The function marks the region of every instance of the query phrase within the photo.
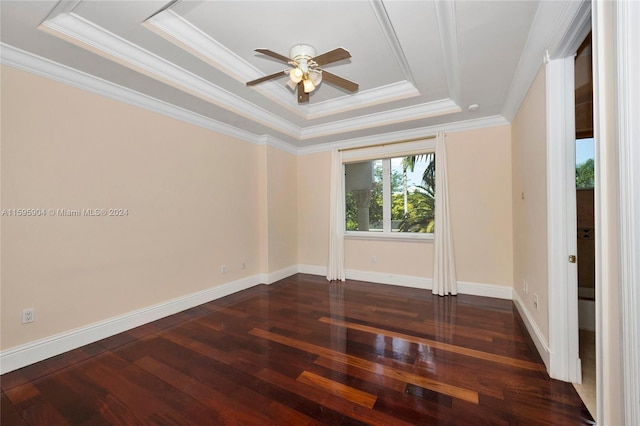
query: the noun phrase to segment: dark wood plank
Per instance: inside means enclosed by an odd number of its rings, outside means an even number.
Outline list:
[[[201,383],[197,378],[186,375],[150,357],[145,357],[136,361],[136,365],[206,405],[215,415],[212,414],[208,419],[215,424],[231,424],[238,422],[249,425],[261,425],[269,423],[269,419],[266,417],[246,406],[239,407],[238,403],[224,394]]]
[[[312,344],[292,339],[256,328],[250,331],[252,335],[290,346],[355,367],[372,372],[383,375],[387,377],[429,388],[435,391],[471,402],[478,403],[478,395],[475,391],[458,387],[423,376],[399,369],[387,366],[350,355]]]
[[[297,380],[326,391],[337,396],[368,408],[372,408],[376,400],[376,396],[349,386],[340,383],[326,378],[308,371],[304,371],[298,376]]]
[[[593,424],[593,420],[570,384],[550,379],[512,302],[474,296],[434,297],[429,291],[353,281],[329,283],[322,277],[298,274],[268,286],[261,285],[156,321],[2,376],[2,425],[92,424],[313,424],[352,425],[451,424],[568,425]]]
[[[27,424],[23,417],[19,413],[13,403],[7,397],[3,391],[1,395],[0,408],[0,424],[5,425],[27,425]]]
[[[377,335],[381,335],[401,339],[405,341],[427,346],[438,349],[464,355],[470,357],[481,359],[512,366],[539,371],[544,371],[544,367],[537,363],[530,361],[517,359],[453,345],[413,336],[403,333],[396,332],[374,327],[365,326],[358,324],[322,317],[320,321],[370,333]]]

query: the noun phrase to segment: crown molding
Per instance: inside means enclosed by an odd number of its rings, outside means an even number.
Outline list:
[[[288,143],[282,141],[270,135],[265,134],[259,137],[259,145],[265,145],[270,146],[293,155],[296,156],[298,155],[298,148]]]
[[[342,149],[355,148],[367,145],[399,141],[409,139],[421,138],[434,135],[441,131],[449,133],[472,130],[511,124],[504,117],[497,115],[493,116],[480,118],[436,125],[413,129],[387,133],[345,140],[339,142],[320,144],[296,149],[298,155],[306,155],[329,151],[335,149]]]
[[[89,50],[150,77],[158,80],[240,115],[293,137],[298,137],[300,133],[300,128],[270,112],[251,103],[174,64],[73,13],[60,13],[47,19],[38,27],[43,30]]]
[[[440,30],[442,51],[450,99],[459,104],[460,102],[460,70],[458,54],[457,31],[457,26],[455,16],[455,3],[446,1],[438,1],[434,3],[438,25]]]
[[[418,105],[401,108],[386,112],[371,114],[309,127],[302,129],[301,136],[302,140],[363,129],[415,120],[460,112],[461,108],[450,99],[444,99],[436,101]]]
[[[566,3],[564,8],[549,39],[548,48],[552,59],[565,57],[574,55],[584,40],[591,29],[591,1],[575,1]]]
[[[237,128],[179,107],[83,72],[60,64],[6,44],[0,42],[0,62],[6,65],[106,97],[118,101],[142,108],[192,124],[205,128],[255,144],[262,143],[258,135]]]
[[[141,25],[158,35],[190,53],[243,84],[247,81],[261,77],[263,73],[197,27],[172,10],[171,6],[146,19]]]
[[[161,114],[254,144],[269,145],[294,155],[299,155],[303,153],[317,152],[330,149],[336,144],[325,144],[303,148],[299,148],[269,135],[259,135],[240,129],[176,106],[111,82],[8,45],[0,42],[0,62],[7,65],[103,96]],[[384,139],[384,134],[338,143],[340,147],[350,143],[354,145],[365,144],[372,139]],[[407,138],[408,133],[412,135],[417,131],[408,131],[389,134],[392,139]],[[423,112],[430,110],[436,111],[437,107],[427,105],[423,108]],[[381,117],[375,116],[366,116],[365,120],[375,120]],[[397,110],[399,115],[410,113],[410,111]],[[460,125],[453,123],[452,129]],[[470,127],[478,127],[473,123]],[[331,129],[326,128],[321,130],[327,131]]]
[[[202,78],[154,54],[73,13],[62,12],[57,14],[53,13],[41,24],[39,28],[148,76],[177,88],[275,130],[300,140],[346,132],[461,111],[454,103],[445,100],[363,116],[322,125],[302,128],[221,88]],[[411,83],[407,82],[383,87],[378,91],[364,92],[362,104],[357,102],[342,105],[341,110],[380,102],[380,93],[397,98],[401,98],[414,95],[416,90]],[[227,55],[228,62],[233,64],[233,58]]]
[[[55,16],[59,14],[68,13],[72,13],[84,0],[61,0],[56,2],[55,6],[48,15],[47,18]]]
[[[172,10],[171,6],[157,13],[144,21],[142,25],[159,36],[191,54],[234,79],[243,85],[247,82],[261,77],[265,74],[237,55],[216,40]],[[296,107],[295,98],[291,96],[291,92],[282,85],[273,81],[264,83],[251,88],[288,110],[302,117],[307,118],[308,105]]]
[[[257,135],[176,106],[130,89],[60,64],[0,42],[0,63],[103,96],[195,125],[254,144],[272,146],[294,155],[304,155],[326,151],[336,148],[350,148],[375,143],[396,141],[434,134],[438,131],[454,132],[509,124],[501,115],[401,131],[350,139],[339,142],[322,144],[305,147],[297,147],[269,135]]]
[[[570,52],[571,46],[578,47],[575,43],[579,35],[589,28],[590,3],[585,1],[577,1],[555,2],[543,1],[539,4],[514,76],[507,94],[501,115],[510,121],[515,117],[534,79],[541,67],[547,50],[551,53],[554,58],[568,56],[576,51]]]
[[[320,102],[312,105],[308,105],[307,113],[305,117],[310,120],[348,111],[414,97],[420,94],[417,88],[410,81],[400,81],[397,82],[352,94]]]
[[[381,0],[370,0],[370,4],[384,34],[400,68],[404,75],[406,80],[410,82],[415,87],[415,79],[412,74],[411,69],[405,56],[401,45],[398,39],[392,24],[387,13],[383,3]]]

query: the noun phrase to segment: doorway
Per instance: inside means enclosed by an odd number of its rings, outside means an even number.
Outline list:
[[[582,383],[574,386],[593,417],[596,418],[596,367],[595,272],[594,183],[593,92],[592,52],[591,32],[577,50],[574,67],[576,152],[576,200],[578,295],[579,337],[579,349],[582,371]]]

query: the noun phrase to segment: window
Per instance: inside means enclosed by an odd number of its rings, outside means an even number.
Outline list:
[[[434,226],[435,186],[435,152],[424,152],[422,153],[363,161],[345,163],[345,217],[347,234],[362,233],[373,233],[391,235],[432,234]]]

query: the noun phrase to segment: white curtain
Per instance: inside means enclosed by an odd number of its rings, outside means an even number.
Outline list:
[[[330,225],[329,232],[330,236],[329,247],[329,261],[327,269],[327,280],[331,281],[336,280],[345,281],[344,258],[344,229],[345,225],[344,210],[343,172],[342,155],[340,150],[334,149],[332,152],[331,162],[330,205]]]
[[[439,132],[436,139],[436,191],[435,214],[434,251],[434,264],[432,293],[442,296],[450,294],[457,295],[457,289],[453,243],[449,207],[448,187],[447,178],[447,159],[445,141],[445,135],[441,132]]]

